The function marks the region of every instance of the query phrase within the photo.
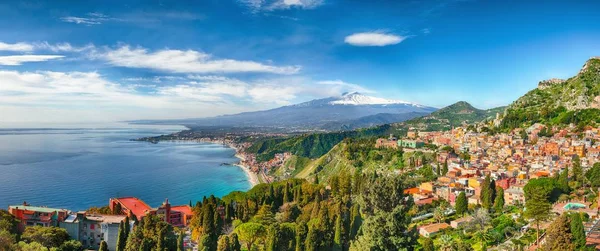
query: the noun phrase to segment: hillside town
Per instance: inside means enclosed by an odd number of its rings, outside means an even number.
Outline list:
[[[421,183],[418,187],[406,189],[405,193],[410,194],[418,205],[430,204],[437,200],[444,200],[454,206],[460,193],[465,192],[469,205],[481,205],[482,184],[487,176],[492,179],[497,187],[501,187],[504,192],[504,203],[509,206],[523,207],[525,203],[524,187],[530,180],[545,177],[556,177],[576,165],[580,166],[583,170],[587,170],[600,161],[600,128],[586,127],[580,132],[572,125],[565,128],[548,128],[541,124],[535,124],[527,128],[513,130],[509,133],[492,134],[462,127],[454,128],[450,131],[420,132],[411,129],[404,138],[397,138],[392,135],[387,138],[378,138],[375,147],[425,151],[433,153],[437,164],[432,164],[433,169],[447,169],[439,171],[441,175],[434,181]],[[559,215],[565,212],[578,212],[587,214],[592,220],[586,224],[587,244],[600,247],[600,222],[598,218],[600,207],[597,202],[586,201],[587,197],[581,196],[552,204],[552,212]],[[458,228],[460,224],[469,221],[471,216],[465,216],[449,223],[435,223],[419,227],[421,236],[429,237],[448,228]],[[422,148],[426,144],[436,146],[437,150]],[[597,195],[599,191],[591,191]]]

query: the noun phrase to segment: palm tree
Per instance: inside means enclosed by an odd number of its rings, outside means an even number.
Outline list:
[[[493,240],[493,236],[486,230],[479,230],[481,231],[477,231],[473,236],[473,238],[477,241],[481,242],[481,244],[482,248],[488,244],[486,243],[492,240]]]
[[[444,235],[440,236],[440,251],[452,251],[452,246],[454,242],[451,236],[449,235]]]
[[[434,215],[433,216],[435,220],[439,223],[441,223],[444,219],[444,211],[441,207],[437,207],[434,211]]]

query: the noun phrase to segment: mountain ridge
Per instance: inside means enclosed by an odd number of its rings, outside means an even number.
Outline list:
[[[369,126],[381,124],[379,117],[371,117],[377,114],[395,114],[390,118],[395,118],[400,120],[388,120],[383,122],[399,122],[432,112],[438,109],[436,108],[398,100],[391,100],[364,95],[355,91],[339,96],[313,100],[293,105],[284,106],[267,110],[249,112],[205,118],[176,120],[136,121],[132,123],[155,124],[181,124],[191,128],[195,128],[215,126],[228,127],[259,127],[282,128],[292,131],[321,130],[334,131],[353,129],[361,127],[351,124],[355,121],[360,121],[360,125]],[[374,120],[369,121],[370,117]]]

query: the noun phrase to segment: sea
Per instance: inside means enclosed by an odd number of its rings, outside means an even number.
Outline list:
[[[43,206],[66,209],[74,211],[85,210],[93,206],[99,207],[108,205],[110,198],[133,196],[143,200],[152,207],[157,207],[167,198],[172,205],[194,204],[205,196],[223,196],[233,191],[245,191],[252,187],[245,172],[238,167],[230,164],[238,162],[234,150],[219,144],[191,142],[160,142],[156,144],[130,140],[143,137],[167,134],[186,129],[178,126],[147,126],[119,123],[104,126],[33,128],[0,128],[0,208],[27,203],[34,206]]]

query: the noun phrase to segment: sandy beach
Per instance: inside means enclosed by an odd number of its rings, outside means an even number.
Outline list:
[[[241,168],[245,172],[248,177],[249,181],[253,187],[258,184],[260,184],[260,181],[257,174],[251,171],[249,167],[241,164],[241,162],[236,164],[235,165]],[[243,156],[237,154],[234,156],[241,160],[245,159],[243,157]]]

